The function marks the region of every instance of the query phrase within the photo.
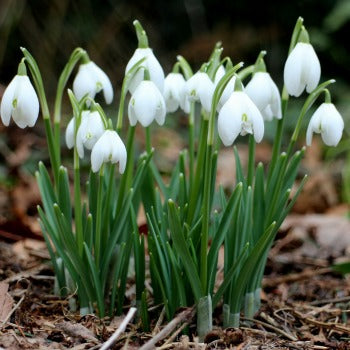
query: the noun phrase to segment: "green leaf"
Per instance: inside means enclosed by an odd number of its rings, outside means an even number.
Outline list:
[[[194,262],[187,247],[187,244],[183,236],[183,232],[182,230],[180,221],[174,202],[170,199],[168,202],[168,208],[169,226],[174,245],[175,250],[182,260],[187,276],[192,287],[196,302],[199,300],[202,295],[201,287],[201,283],[197,272],[195,266]]]
[[[100,317],[103,318],[105,314],[104,303],[102,289],[101,283],[97,269],[94,261],[90,251],[88,247],[84,241],[84,248],[88,263],[88,266],[92,276],[94,284],[94,289],[96,293],[97,299],[98,308]]]
[[[66,218],[71,227],[72,221],[72,211],[70,193],[69,185],[69,181],[68,177],[67,170],[65,167],[61,166],[59,170],[58,187],[58,203],[61,210],[63,214]]]

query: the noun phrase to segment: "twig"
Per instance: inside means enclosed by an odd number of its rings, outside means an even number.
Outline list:
[[[19,301],[12,309],[6,317],[2,323],[1,327],[0,328],[1,329],[3,328],[12,315],[20,305],[23,301],[25,297],[25,295],[23,295]]]
[[[118,328],[106,342],[101,346],[100,350],[107,350],[111,348],[117,340],[121,333],[124,332],[125,329],[128,324],[132,319],[133,318],[135,313],[138,310],[134,307],[131,307],[128,312],[126,316]]]
[[[334,271],[329,267],[325,267],[327,268],[322,268],[317,270],[313,269],[304,270],[303,272],[299,273],[295,273],[284,276],[271,278],[267,278],[263,280],[263,287],[275,287],[283,283],[299,281],[300,280],[307,279],[311,277],[316,275],[320,275],[332,272]]]
[[[348,297],[333,298],[329,299],[317,300],[310,303],[310,304],[314,306],[319,305],[333,303],[339,303],[346,302],[350,301],[350,296],[346,296]]]
[[[159,332],[160,325],[162,324],[164,318],[165,312],[165,307],[163,307],[163,308],[158,319],[156,324],[152,332],[152,335],[154,335]]]
[[[291,312],[301,320],[319,327],[329,329],[335,331],[346,332],[344,333],[350,334],[350,328],[344,326],[338,323],[330,322],[330,323],[318,321],[315,319],[307,317],[301,313],[298,312],[294,310]]]
[[[250,318],[242,317],[242,320],[250,321],[255,323],[260,324],[267,328],[269,328],[280,334],[293,341],[297,341],[298,339],[292,335],[274,326],[262,321],[256,319]]]
[[[151,339],[140,348],[140,350],[147,350],[154,349],[155,347],[156,343],[163,339],[169,334],[176,328],[178,324],[185,321],[189,322],[194,316],[195,312],[195,310],[193,307],[182,312],[177,316],[163,328],[161,332],[160,332]]]
[[[188,323],[183,323],[182,326],[181,326],[169,337],[159,349],[159,350],[161,349],[168,344],[172,343],[173,341],[176,337],[184,328],[188,326]]]

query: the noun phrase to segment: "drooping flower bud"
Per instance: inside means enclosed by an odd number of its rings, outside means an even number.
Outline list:
[[[21,62],[19,66],[18,73],[12,80],[4,92],[1,102],[1,119],[4,125],[8,126],[10,122],[11,116],[16,124],[21,128],[29,127],[33,127],[35,124],[39,114],[39,101],[35,90],[26,74],[26,70],[24,62]]]
[[[265,121],[271,121],[274,117],[278,119],[282,119],[281,104],[281,97],[278,89],[276,85],[272,79],[269,73],[265,72],[256,72],[253,76],[250,82],[246,85],[245,90],[246,93],[251,99],[260,111]]]
[[[306,145],[311,146],[313,133],[320,133],[323,141],[327,146],[337,146],[341,138],[344,127],[344,122],[340,114],[337,110],[334,104],[325,102],[320,105],[314,113],[311,118],[307,129],[306,138]]]
[[[80,100],[87,94],[94,100],[95,95],[102,90],[104,95],[104,98],[107,104],[111,103],[113,99],[113,90],[111,82],[106,73],[93,62],[89,61],[80,65],[78,72],[73,82],[73,91],[77,99]]]
[[[264,120],[259,110],[248,96],[242,91],[234,91],[221,109],[218,116],[218,132],[222,141],[225,146],[231,146],[240,133],[243,136],[247,134],[253,134],[256,142],[261,142],[264,132]]]
[[[125,146],[116,131],[110,130],[105,130],[102,135],[95,144],[92,149],[91,156],[91,163],[92,171],[95,172],[99,171],[103,163],[111,162],[112,164],[119,163],[119,172],[122,174],[125,170],[127,158],[127,154]]]
[[[164,124],[166,112],[166,108],[164,99],[162,95],[153,81],[147,80],[142,80],[135,91],[132,96],[129,103],[128,110],[129,121],[132,126],[136,125],[138,120],[142,126],[146,127],[150,125],[155,119],[159,125]]]
[[[288,93],[293,96],[299,97],[305,89],[309,93],[316,88],[319,82],[321,73],[321,68],[319,60],[312,45],[310,44],[306,30],[303,28],[300,36],[300,40],[288,56],[284,69],[284,82]]]
[[[165,100],[167,112],[174,112],[180,107],[178,106],[183,106],[183,89],[185,84],[185,80],[182,74],[178,73],[169,73],[165,79],[164,84],[164,91],[163,95]]]
[[[198,71],[188,80],[186,82],[184,86],[184,98],[185,100],[184,105],[188,107],[188,110],[184,110],[187,114],[189,111],[189,102],[196,102],[194,101],[200,102],[204,110],[209,113],[211,109],[212,99],[215,88],[214,84],[206,73]]]

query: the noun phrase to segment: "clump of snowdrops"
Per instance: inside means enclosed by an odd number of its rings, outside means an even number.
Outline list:
[[[147,35],[139,22],[134,22],[139,45],[126,67],[116,120],[112,120],[95,100],[95,95],[102,91],[106,105],[113,102],[113,87],[107,75],[89,57],[85,50],[78,48],[72,53],[58,81],[56,97],[52,113],[48,105],[41,74],[35,60],[25,48],[21,48],[24,56],[19,65],[18,72],[5,91],[1,103],[1,119],[7,127],[12,119],[21,128],[34,126],[41,110],[46,133],[50,162],[50,171],[40,162],[36,174],[43,203],[38,209],[42,230],[56,275],[56,292],[63,296],[76,295],[81,313],[97,312],[100,317],[122,313],[129,268],[133,265],[136,288],[136,304],[144,329],[149,328],[148,307],[152,304],[163,304],[166,315],[170,320],[179,307],[197,305],[197,333],[201,338],[211,329],[213,308],[222,305],[224,327],[238,327],[241,310],[249,318],[259,310],[262,277],[269,249],[280,226],[293,205],[304,184],[305,177],[291,195],[291,188],[295,182],[304,149],[296,149],[303,119],[309,117],[308,110],[319,100],[324,100],[310,118],[306,134],[306,144],[311,145],[313,133],[320,133],[325,145],[336,146],[341,138],[344,125],[342,118],[332,103],[328,87],[334,80],[320,83],[321,67],[300,17],[294,29],[284,70],[284,85],[281,93],[268,72],[264,61],[265,51],[260,52],[254,64],[244,67],[242,62],[233,64],[229,57],[222,58],[222,48],[218,43],[209,59],[195,72],[184,58],[179,55],[172,71],[165,78],[163,70],[148,43]],[[152,124],[164,125],[168,116],[179,109],[188,116],[188,147],[182,151],[168,181],[163,179],[153,160]],[[216,184],[218,150],[222,146],[231,147],[240,135],[248,137],[249,155],[247,169],[243,168],[238,151],[234,145],[236,175],[229,194]],[[67,92],[71,104],[72,117],[65,130],[66,145],[73,151],[73,194],[67,170],[61,160],[61,112],[62,98]],[[265,123],[276,123],[276,129],[271,160],[266,166],[255,163],[255,146],[263,140]],[[304,93],[304,104],[295,119],[295,127],[286,150],[282,150],[284,123],[290,96],[300,97]],[[135,150],[135,129],[138,122],[143,126],[146,142],[145,152],[137,157]],[[91,166],[87,183],[81,181],[80,160],[89,155]],[[137,214],[142,206],[146,214],[148,235],[141,235],[137,223]],[[223,246],[224,253],[223,279],[218,279],[218,255]],[[66,88],[77,65],[78,69],[71,88]],[[151,288],[145,288],[145,278],[150,278]],[[29,69],[33,84],[26,73]]]

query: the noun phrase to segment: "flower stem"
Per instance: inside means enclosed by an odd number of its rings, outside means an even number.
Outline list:
[[[78,249],[79,256],[83,256],[83,243],[84,239],[83,239],[82,216],[81,199],[80,178],[80,171],[79,158],[76,146],[74,148],[74,204],[75,222],[76,234],[76,238]]]
[[[95,256],[96,266],[98,267],[100,262],[101,242],[101,232],[102,206],[103,184],[104,177],[103,176],[104,171],[104,167],[102,164],[102,166],[99,173],[99,182],[97,196],[96,218],[96,222],[95,243]]]
[[[189,174],[190,188],[192,188],[194,179],[194,152],[195,132],[194,124],[195,122],[195,103],[191,103],[190,109],[189,120]]]

